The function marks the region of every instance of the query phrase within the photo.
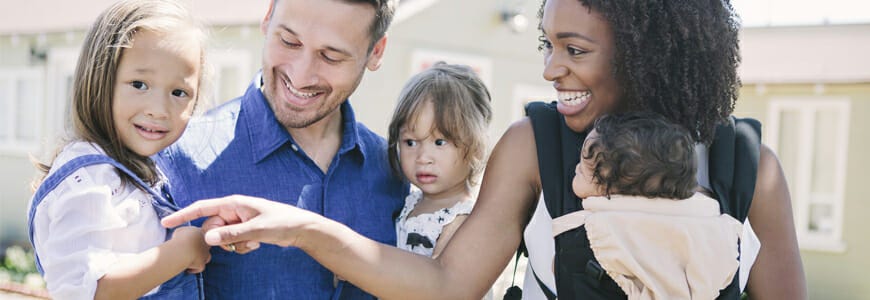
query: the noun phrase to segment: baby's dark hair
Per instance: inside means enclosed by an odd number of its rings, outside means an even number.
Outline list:
[[[685,199],[692,195],[697,185],[696,172],[696,160],[694,154],[694,143],[691,135],[681,126],[670,122],[663,116],[650,112],[631,112],[627,113],[601,116],[593,125],[598,137],[586,139],[581,154],[583,159],[591,161],[593,181],[603,187],[606,196],[613,194],[631,195],[658,198]]]

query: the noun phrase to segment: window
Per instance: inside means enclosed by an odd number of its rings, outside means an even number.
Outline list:
[[[72,100],[74,74],[79,53],[79,48],[56,47],[51,49],[48,54],[47,63],[45,104],[46,103],[43,136],[46,142],[42,152],[43,155],[52,155],[61,139],[59,139],[74,128],[70,114]]]
[[[211,88],[211,99],[209,99],[211,104],[218,105],[243,95],[249,84],[252,80],[254,74],[251,70],[251,56],[247,51],[223,49],[209,53],[207,58],[208,62],[212,66],[214,71],[209,88]]]
[[[513,88],[513,105],[512,122],[520,119],[525,116],[525,106],[529,103],[535,101],[551,102],[557,100],[557,95],[556,91],[552,86],[542,85],[531,85],[519,84]]]
[[[437,50],[415,49],[412,54],[411,61],[411,69],[409,74],[412,76],[422,71],[427,69],[436,63],[440,61],[450,64],[460,64],[469,66],[481,80],[487,88],[492,88],[492,61],[489,57],[465,53],[450,52]]]
[[[5,153],[26,154],[37,150],[42,132],[42,111],[43,101],[42,74],[41,70],[32,68],[25,68],[21,69],[6,69],[0,70],[0,125],[0,151]]]
[[[814,98],[804,99],[775,99],[770,104],[767,138],[767,143],[778,155],[788,183],[794,210],[797,234],[801,248],[837,252],[845,251],[845,245],[842,240],[845,181],[849,127],[850,102],[846,99]]]

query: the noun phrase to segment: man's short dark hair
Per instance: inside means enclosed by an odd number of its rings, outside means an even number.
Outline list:
[[[631,112],[613,115],[606,115],[595,121],[594,128],[598,136],[587,140],[584,144],[583,159],[592,161],[593,180],[604,187],[605,195],[616,194],[642,196],[650,198],[661,198],[682,199],[689,198],[694,192],[697,185],[696,170],[696,160],[694,154],[694,143],[691,135],[681,126],[670,122],[661,115],[650,112]]]
[[[371,41],[370,40],[369,52],[373,48],[374,44],[384,36],[391,23],[394,16],[397,0],[344,0],[346,1],[356,3],[368,3],[374,7],[376,12],[374,20],[369,29]]]
[[[397,0],[341,0],[350,3],[366,3],[372,5],[375,10],[375,16],[373,21],[369,28],[370,37],[371,39],[368,51],[372,50],[376,42],[382,38],[385,34],[394,17]],[[273,0],[273,7],[277,4],[278,0]]]

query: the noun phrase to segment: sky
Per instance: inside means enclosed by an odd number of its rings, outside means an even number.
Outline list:
[[[738,0],[731,0],[732,4],[738,12],[745,26],[751,27],[766,26],[820,25],[825,24],[845,24],[870,23],[870,0]]]

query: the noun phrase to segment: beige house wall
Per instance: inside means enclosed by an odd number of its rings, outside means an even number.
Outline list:
[[[870,178],[867,171],[870,167],[870,159],[866,155],[870,146],[870,83],[852,83],[850,84],[825,84],[820,87],[815,84],[767,84],[761,89],[758,84],[747,84],[742,90],[735,114],[739,116],[757,118],[764,123],[768,113],[768,106],[772,98],[801,97],[837,97],[849,99],[851,107],[848,141],[842,241],[846,244],[845,251],[838,252],[802,249],[801,253],[810,293],[810,299],[869,299],[870,287],[867,282],[870,259],[866,254],[870,252],[870,242],[866,230],[870,224],[866,215],[870,208],[870,201],[866,201],[866,193],[865,188]],[[764,136],[765,141],[772,137]]]
[[[843,96],[851,100],[851,107],[843,233],[846,250],[841,252],[802,251],[811,299],[843,299],[870,298],[866,272],[870,269],[870,239],[863,231],[869,224],[864,215],[870,211],[870,201],[864,200],[862,188],[869,180],[870,159],[862,155],[870,149],[870,63],[866,56],[870,51],[870,25],[844,25],[776,28],[747,28],[741,34],[743,61],[740,72],[745,84],[736,111],[736,115],[753,117],[765,122],[771,97],[819,95],[819,84],[822,96]],[[502,22],[500,13],[506,2],[494,0],[467,1],[461,0],[440,0],[413,16],[393,26],[381,69],[367,74],[351,101],[360,120],[376,132],[384,134],[401,87],[412,74],[415,53],[443,53],[449,57],[468,58],[489,66],[487,82],[492,93],[495,116],[489,132],[493,145],[508,126],[520,116],[522,103],[530,98],[547,98],[553,96],[551,84],[542,79],[543,59],[537,49],[536,15],[539,1],[515,1],[529,22],[525,32],[513,33]],[[0,69],[13,67],[46,66],[30,55],[31,44],[50,56],[52,50],[79,48],[87,22],[73,19],[70,33],[54,28],[42,30],[39,23],[25,29],[4,23],[0,17]],[[25,210],[30,197],[29,183],[35,172],[26,154],[0,151],[0,239],[25,241]],[[262,38],[256,23],[261,16],[247,9],[237,8],[238,14],[211,18],[217,23],[230,25],[213,27],[211,51],[224,58],[242,54],[237,60],[246,69],[237,71],[243,89],[260,65]],[[40,125],[45,129],[41,147],[32,151],[43,158],[53,149],[54,137],[62,126],[55,116],[62,115],[60,102],[47,99]],[[222,94],[233,94],[232,89],[220,84]],[[224,5],[195,0],[193,5]],[[17,35],[18,44],[13,46],[10,32]],[[256,3],[265,12],[265,0]],[[103,0],[90,3],[102,7]],[[96,14],[93,9],[80,14]],[[38,10],[37,3],[28,9]],[[229,99],[223,96],[218,102]]]

